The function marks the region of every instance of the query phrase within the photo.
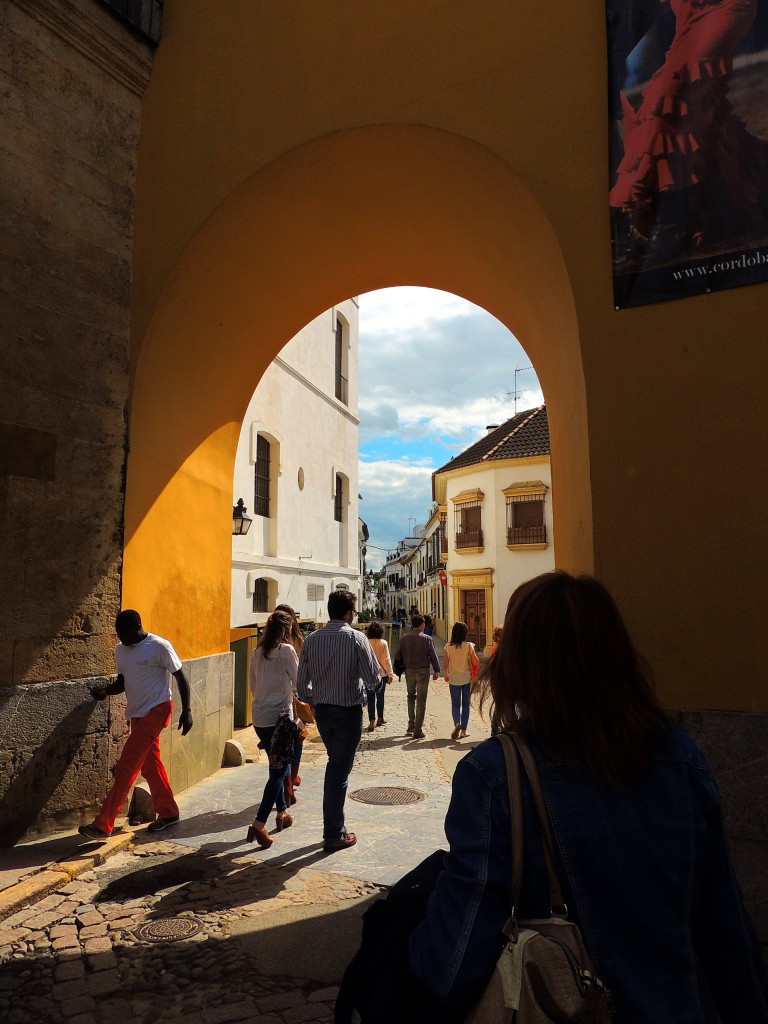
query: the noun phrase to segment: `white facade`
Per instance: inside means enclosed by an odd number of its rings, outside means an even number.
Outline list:
[[[238,444],[233,483],[233,506],[241,497],[253,522],[246,536],[233,536],[232,562],[231,626],[246,626],[263,622],[277,603],[289,603],[300,617],[325,622],[328,593],[338,587],[347,587],[360,597],[358,509],[358,303],[352,298],[317,317],[285,346],[259,382],[245,416]]]

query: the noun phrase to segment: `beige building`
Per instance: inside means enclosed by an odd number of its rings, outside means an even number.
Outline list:
[[[448,580],[447,632],[457,620],[467,622],[470,638],[480,649],[489,644],[494,624],[503,622],[509,596],[519,583],[554,568],[549,426],[545,406],[518,413],[501,425],[489,429],[485,436],[437,470],[433,476],[433,492],[445,522],[443,549]]]
[[[267,369],[249,403],[238,442],[233,485],[233,507],[242,499],[252,522],[247,534],[232,537],[231,627],[241,627],[262,623],[278,603],[289,603],[301,618],[323,621],[328,593],[339,587],[356,592],[360,609],[360,523],[358,517],[358,343],[359,311],[356,299],[350,299],[321,314],[290,340]]]

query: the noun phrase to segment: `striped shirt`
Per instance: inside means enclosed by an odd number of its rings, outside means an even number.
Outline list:
[[[297,691],[300,699],[315,704],[329,704],[341,706],[363,705],[367,703],[367,691],[375,689],[379,684],[381,672],[379,664],[367,638],[363,633],[352,628],[343,620],[330,619],[322,629],[310,634],[303,645],[298,668]]]

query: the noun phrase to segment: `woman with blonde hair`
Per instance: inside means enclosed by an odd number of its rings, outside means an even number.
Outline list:
[[[479,660],[473,643],[467,641],[468,627],[466,623],[458,621],[453,624],[451,638],[445,648],[444,661],[444,678],[449,684],[451,699],[454,728],[451,734],[451,739],[466,738],[470,709],[470,691],[473,674],[479,667]]]

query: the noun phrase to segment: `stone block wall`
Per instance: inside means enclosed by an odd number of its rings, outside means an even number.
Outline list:
[[[0,163],[0,270],[0,576],[0,687],[91,677],[111,671],[114,620],[120,601],[129,364],[134,199],[141,98],[149,76],[152,51],[95,0],[11,0],[0,7],[0,68],[3,159]]]
[[[112,781],[112,771],[127,732],[123,695],[97,702],[90,696],[89,687],[108,683],[110,676],[0,688],[0,847],[91,821]],[[174,790],[179,792],[221,767],[225,743],[232,736],[234,655],[228,652],[184,662],[184,670],[190,683],[194,726],[186,738],[176,729],[181,704],[176,694],[172,724],[162,734],[161,750]]]
[[[165,730],[161,738],[161,754],[168,771],[174,791],[181,791],[213,773],[221,767],[225,744],[232,737],[234,714],[234,654],[227,652],[184,662],[184,670],[190,684],[192,701],[193,729],[184,737],[177,728],[180,702],[175,698],[172,727]]]

